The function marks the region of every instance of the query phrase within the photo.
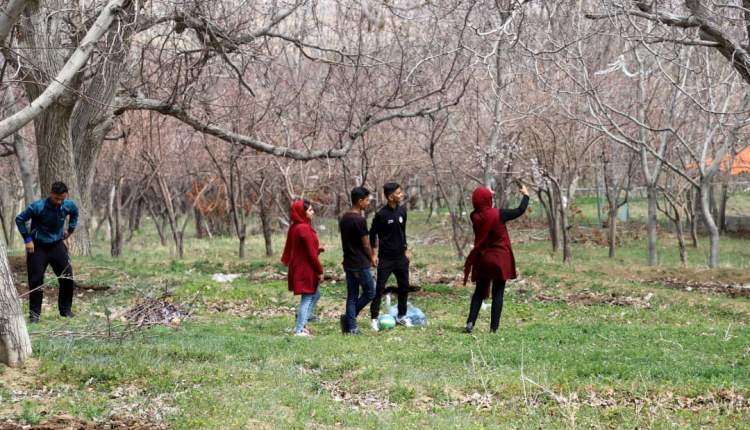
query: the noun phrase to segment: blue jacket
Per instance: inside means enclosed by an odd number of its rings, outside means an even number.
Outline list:
[[[64,239],[64,226],[66,217],[70,216],[68,230],[71,234],[76,229],[79,212],[78,208],[72,200],[66,199],[60,207],[56,207],[47,197],[32,203],[22,212],[15,219],[18,230],[24,239],[26,244],[35,240],[42,243],[53,243]],[[31,219],[31,230],[29,231],[26,224]]]

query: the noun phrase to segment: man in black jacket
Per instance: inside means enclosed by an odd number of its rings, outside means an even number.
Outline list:
[[[371,304],[372,330],[379,331],[378,319],[380,311],[380,305],[386,283],[391,274],[395,275],[398,288],[398,313],[396,323],[410,328],[413,324],[406,315],[409,283],[409,259],[406,254],[407,248],[406,228],[407,216],[406,208],[400,205],[404,195],[399,184],[391,182],[384,185],[384,193],[388,203],[376,213],[373,219],[369,233],[371,248],[378,253],[376,292]]]

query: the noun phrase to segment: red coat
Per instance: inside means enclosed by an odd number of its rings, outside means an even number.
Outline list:
[[[479,187],[472,193],[472,202],[475,209],[471,216],[475,238],[474,247],[466,260],[464,270],[464,284],[471,273],[471,280],[475,282],[478,280],[489,281],[496,279],[508,280],[517,278],[515,262],[510,240],[506,226],[501,221],[500,210],[492,207],[493,194],[488,188]],[[483,293],[486,299],[489,295],[489,288]]]
[[[280,261],[288,267],[288,289],[296,295],[305,294],[314,294],[318,287],[318,279],[323,270],[319,257],[321,251],[317,235],[305,213],[303,201],[299,200],[292,205],[290,213],[292,223],[289,229],[284,251]]]

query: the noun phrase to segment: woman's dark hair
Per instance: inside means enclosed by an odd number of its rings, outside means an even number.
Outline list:
[[[387,200],[390,196],[392,194],[398,189],[400,188],[400,184],[393,182],[388,182],[390,183],[386,183],[383,187],[384,195]]]
[[[312,204],[309,200],[305,199],[303,199],[303,207],[305,211],[309,210]]]
[[[63,194],[68,192],[68,187],[62,182],[57,182],[53,183],[51,187],[51,192],[57,194]]]
[[[353,205],[355,205],[361,200],[369,196],[370,195],[370,191],[363,187],[356,187],[351,190],[351,201]]]

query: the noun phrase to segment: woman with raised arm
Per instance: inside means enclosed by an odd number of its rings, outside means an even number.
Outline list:
[[[296,295],[301,295],[294,331],[294,336],[311,336],[311,331],[306,326],[314,308],[320,296],[319,285],[323,278],[323,269],[318,255],[323,251],[320,247],[318,237],[311,223],[315,213],[310,202],[306,200],[297,200],[292,205],[290,211],[291,222],[281,262],[288,267],[288,289]]]
[[[471,333],[476,323],[483,300],[489,297],[491,291],[492,299],[490,331],[494,333],[498,330],[502,310],[505,287],[507,280],[516,278],[515,262],[506,223],[521,216],[528,206],[529,200],[528,192],[525,186],[521,185],[520,190],[523,197],[519,207],[515,209],[499,209],[493,207],[493,192],[487,187],[477,187],[472,194],[472,201],[474,209],[471,215],[471,219],[475,236],[474,247],[466,259],[464,269],[464,286],[471,274],[471,280],[477,284],[471,299],[470,310],[465,329],[465,333]]]

